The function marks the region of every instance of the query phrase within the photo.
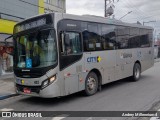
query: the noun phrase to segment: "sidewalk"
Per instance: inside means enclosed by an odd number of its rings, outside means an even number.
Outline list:
[[[15,93],[14,86],[14,78],[13,74],[7,74],[0,76],[0,95],[13,94]]]
[[[158,62],[160,62],[160,58],[156,58],[158,59],[155,59],[155,63]]]

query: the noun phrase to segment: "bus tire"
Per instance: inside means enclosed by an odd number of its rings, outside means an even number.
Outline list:
[[[85,95],[90,96],[95,94],[98,90],[98,79],[97,75],[93,72],[90,72],[87,76],[85,82],[85,92],[84,90],[85,94]]]
[[[139,63],[135,63],[133,69],[133,73],[132,80],[135,82],[139,80],[141,76],[141,67]]]

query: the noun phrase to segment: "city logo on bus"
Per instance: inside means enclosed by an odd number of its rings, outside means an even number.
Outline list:
[[[87,60],[88,63],[97,63],[101,62],[102,58],[99,56],[95,56],[97,57],[88,57]]]

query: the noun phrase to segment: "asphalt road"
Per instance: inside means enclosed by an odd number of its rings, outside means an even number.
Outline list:
[[[88,97],[83,96],[81,93],[77,93],[72,95],[60,98],[46,99],[33,97],[23,96],[18,96],[14,97],[4,100],[0,101],[0,111],[6,109],[9,111],[11,110],[18,111],[144,111],[149,110],[153,106],[160,101],[160,62],[156,63],[155,63],[154,67],[148,70],[143,73],[141,79],[137,82],[131,82],[127,79],[125,79],[112,83],[105,85],[102,87],[102,91],[92,96]],[[45,118],[41,119],[50,120],[58,120],[62,119],[67,120],[122,120],[127,119],[127,120],[131,119],[133,120],[135,118],[71,118],[67,117],[65,118],[61,117],[57,118]],[[9,120],[21,120],[21,118],[13,118]],[[0,119],[4,120],[8,120],[9,118],[8,119],[4,118],[0,118]],[[27,120],[29,120],[26,118],[22,118]]]

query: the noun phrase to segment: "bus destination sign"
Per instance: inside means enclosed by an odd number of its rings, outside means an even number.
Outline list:
[[[15,27],[16,33],[19,32],[31,29],[37,27],[47,24],[46,22],[46,18],[43,18],[30,22],[23,24],[19,25]]]

